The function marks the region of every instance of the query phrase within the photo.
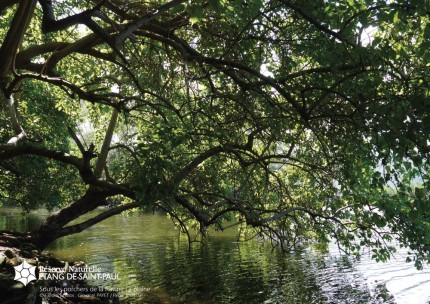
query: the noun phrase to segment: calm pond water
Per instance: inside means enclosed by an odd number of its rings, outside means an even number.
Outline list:
[[[46,250],[67,261],[83,260],[90,266],[96,266],[108,273],[118,273],[119,280],[93,280],[92,284],[121,291],[125,298],[122,303],[238,303],[290,303],[294,304],[323,303],[363,304],[374,303],[430,303],[430,275],[428,270],[419,273],[409,264],[405,264],[402,256],[386,264],[377,264],[365,257],[358,261],[339,255],[333,246],[328,253],[321,253],[310,248],[288,254],[283,254],[269,246],[256,242],[237,243],[235,230],[219,233],[213,233],[208,241],[203,244],[195,244],[189,251],[187,238],[180,236],[170,220],[163,214],[134,215],[130,217],[118,216],[109,219],[79,234],[59,239]],[[48,213],[41,211],[24,216],[16,209],[8,208],[0,208],[0,229],[17,230],[23,231],[37,226]],[[378,288],[380,284],[386,285],[395,298],[395,302],[391,299],[382,299]]]

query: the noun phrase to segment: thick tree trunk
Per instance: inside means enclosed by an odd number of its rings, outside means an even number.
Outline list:
[[[117,192],[92,185],[90,185],[86,193],[81,198],[70,205],[60,210],[49,217],[43,222],[37,231],[33,233],[33,241],[38,247],[42,249],[59,237],[70,234],[70,229],[64,229],[63,227],[84,214],[106,203],[106,198],[119,193]],[[94,171],[94,175],[99,178],[101,176],[103,169],[106,165],[106,161],[117,121],[119,112],[114,108],[111,118],[97,162]],[[75,225],[73,228],[73,233],[81,232],[84,226]]]
[[[90,187],[82,197],[69,206],[62,209],[48,217],[39,227],[38,230],[34,231],[31,236],[32,242],[41,250],[58,238],[62,236],[61,229],[70,222],[106,203],[106,198],[112,194],[108,191],[100,190],[94,187]]]
[[[10,28],[4,40],[0,49],[0,82],[4,81],[13,64],[14,59],[17,51],[21,43],[22,38],[33,14],[36,2],[32,0],[24,0],[21,1],[12,21]]]

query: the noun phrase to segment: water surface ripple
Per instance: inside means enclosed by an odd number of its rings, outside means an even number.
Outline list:
[[[114,281],[93,281],[93,284],[107,288],[121,290],[126,298],[123,303],[183,303],[216,304],[220,303],[245,304],[261,303],[304,304],[314,303],[363,304],[395,303],[400,304],[428,304],[430,299],[430,275],[428,270],[417,272],[411,264],[404,264],[404,251],[400,251],[393,260],[384,264],[378,264],[372,261],[365,254],[359,261],[340,255],[335,246],[331,247],[328,253],[321,253],[309,248],[284,255],[268,246],[257,242],[237,243],[235,231],[211,234],[210,240],[200,244],[195,243],[189,251],[186,238],[175,230],[171,221],[162,214],[145,214],[128,217],[118,216],[109,219],[82,233],[57,240],[47,250],[54,253],[61,259],[69,261],[84,260],[91,266],[98,266],[106,272],[117,272],[121,279]],[[42,212],[22,216],[17,209],[7,208],[0,208],[0,229],[25,230],[36,227],[48,213]],[[380,290],[386,287],[395,298],[395,302]]]

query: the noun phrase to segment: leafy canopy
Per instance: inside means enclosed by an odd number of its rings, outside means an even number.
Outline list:
[[[26,2],[8,1],[0,5],[1,65],[5,67],[1,75],[3,93],[0,116],[0,195],[26,209],[69,206],[58,216],[45,222],[44,232],[55,226],[58,237],[79,231],[107,217],[132,208],[163,209],[185,230],[192,226],[204,234],[209,225],[221,229],[236,223],[287,248],[302,240],[335,241],[346,251],[356,253],[364,246],[373,246],[375,259],[389,259],[392,239],[412,249],[417,268],[430,258],[429,160],[430,106],[428,81],[430,56],[429,7],[425,1],[286,1],[151,1],[144,4],[138,1],[62,1],[55,4],[40,0],[27,16],[28,22],[19,22],[18,13]],[[117,197],[119,202],[113,209],[73,230],[63,226],[80,215]],[[22,27],[22,40],[14,51],[8,35]],[[89,197],[94,199],[82,209],[82,201]]]

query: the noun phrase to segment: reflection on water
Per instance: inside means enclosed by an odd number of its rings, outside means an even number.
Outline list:
[[[14,208],[5,208],[0,206],[0,230],[8,230],[12,231],[25,232],[29,229],[33,229],[37,227],[41,222],[49,214],[47,211],[43,212],[43,211],[37,213],[25,214],[21,213],[20,209]]]
[[[361,271],[356,271],[356,263],[349,258],[317,253],[310,249],[285,255],[270,247],[256,242],[236,243],[235,231],[212,234],[209,241],[194,244],[189,252],[187,240],[176,231],[171,221],[161,214],[143,214],[130,217],[118,216],[109,219],[79,234],[59,239],[47,249],[61,259],[69,261],[84,260],[91,266],[99,266],[106,272],[119,274],[120,280],[112,281],[92,281],[95,285],[123,290],[124,295],[129,297],[123,303],[290,303],[294,304],[321,303],[383,303],[370,295]],[[39,212],[23,218],[16,210],[0,208],[0,229],[26,230],[37,226],[47,213]],[[129,298],[136,293],[136,289],[141,296],[140,298]]]

